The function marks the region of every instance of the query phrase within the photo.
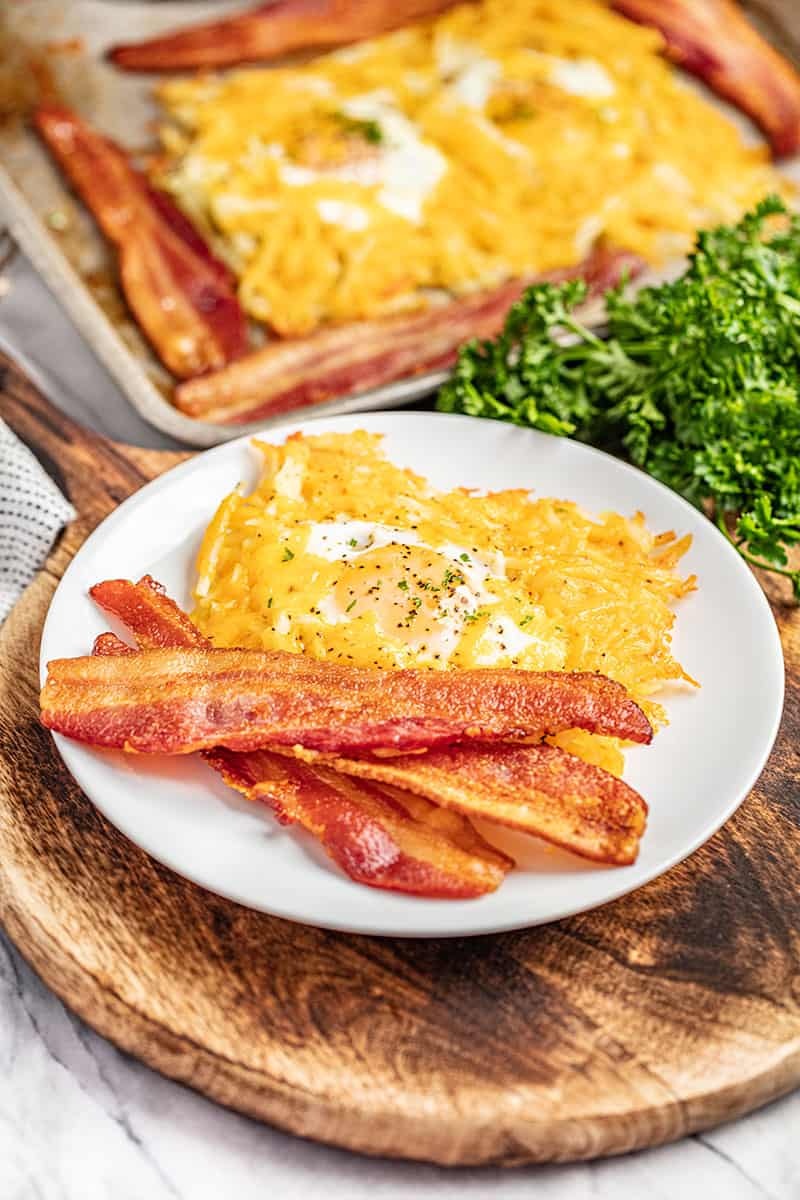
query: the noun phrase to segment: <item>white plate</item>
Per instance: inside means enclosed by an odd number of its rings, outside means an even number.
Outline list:
[[[778,633],[764,594],[743,562],[709,521],[662,485],[616,459],[577,443],[491,421],[429,413],[346,416],[285,426],[269,435],[278,442],[295,431],[349,431],[362,428],[387,434],[386,449],[392,460],[426,476],[440,489],[464,485],[493,489],[526,486],[539,495],[572,499],[591,510],[644,511],[651,529],[693,533],[694,542],[681,567],[698,574],[699,591],[680,602],[674,646],[678,659],[702,685],[700,692],[674,691],[665,698],[670,722],[650,746],[629,751],[625,778],[647,798],[651,813],[637,864],[624,868],[597,867],[512,833],[489,835],[513,854],[519,864],[495,894],[472,901],[431,901],[369,889],[348,880],[304,833],[280,828],[265,811],[237,797],[199,759],[143,759],[93,750],[58,736],[54,739],[67,766],[90,800],[128,837],[160,861],[200,885],[250,907],[293,920],[330,928],[381,935],[449,936],[496,932],[554,920],[604,903],[647,882],[687,856],[717,830],[743,800],[764,766],[778,729],[783,701],[783,661]],[[149,484],[110,515],[75,556],[53,598],[42,636],[41,665],[56,657],[85,654],[108,622],[88,598],[87,589],[98,580],[154,574],[181,605],[189,606],[194,560],[203,531],[221,498],[240,481],[255,484],[259,462],[246,437],[200,455]]]

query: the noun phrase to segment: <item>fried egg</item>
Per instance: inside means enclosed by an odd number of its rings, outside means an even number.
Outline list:
[[[532,641],[508,615],[501,613],[502,599],[491,590],[492,584],[507,582],[502,552],[494,551],[484,557],[477,550],[450,543],[433,546],[409,531],[369,522],[340,521],[311,524],[304,553],[338,565],[338,579],[319,604],[320,617],[332,626],[364,621],[399,665],[406,662],[447,665],[468,629],[480,626],[481,635],[474,657],[487,665],[509,659]]]

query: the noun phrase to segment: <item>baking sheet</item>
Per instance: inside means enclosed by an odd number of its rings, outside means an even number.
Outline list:
[[[227,425],[198,421],[179,412],[168,399],[174,380],[159,364],[127,310],[116,285],[113,258],[82,204],[69,190],[55,166],[21,118],[0,123],[0,218],[142,417],[164,433],[201,448],[285,421],[285,413],[250,424]],[[3,16],[9,33],[28,45],[42,47],[46,74],[51,75],[60,95],[96,126],[132,149],[152,144],[152,128],[158,112],[152,98],[153,76],[122,73],[103,61],[107,47],[122,40],[131,41],[251,6],[239,3],[198,2],[132,3],[107,0],[25,0],[7,0]],[[437,390],[448,374],[439,370],[305,408],[304,417],[396,407],[413,402]],[[793,0],[759,0],[754,12],[773,42],[797,59],[800,49],[800,11]],[[66,228],[54,230],[50,224],[54,212],[66,216]],[[800,164],[795,160],[784,169],[800,184]],[[595,303],[585,315],[589,322],[600,319],[601,307]],[[752,136],[750,124],[726,106],[722,106]],[[674,264],[668,274],[674,274],[681,264]],[[20,88],[21,108],[25,98]]]

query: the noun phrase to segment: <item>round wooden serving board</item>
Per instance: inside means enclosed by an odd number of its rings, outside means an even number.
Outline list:
[[[147,1064],[231,1107],[295,1133],[372,1154],[430,1160],[445,1164],[534,1162],[588,1158],[660,1143],[734,1117],[800,1084],[800,613],[775,595],[789,675],[788,705],[777,746],[759,785],[725,828],[683,864],[626,899],[551,926],[497,936],[442,941],[384,940],[325,932],[257,914],[205,892],[149,859],[102,818],[69,777],[38,717],[38,639],[50,598],[65,567],[89,532],[117,503],[182,457],[115,445],[84,432],[54,411],[8,362],[0,358],[0,413],[37,454],[80,512],[0,634],[0,917],[12,939],[49,986],[93,1027]]]

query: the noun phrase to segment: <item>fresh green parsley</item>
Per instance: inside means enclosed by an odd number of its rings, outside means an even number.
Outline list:
[[[294,557],[294,553],[289,547],[285,547],[282,558],[282,562],[286,562],[292,560]]]
[[[705,511],[748,563],[788,577],[800,602],[800,570],[788,567],[788,551],[800,542],[800,215],[789,215],[781,199],[767,197],[737,224],[700,233],[686,272],[678,280],[647,288],[626,299],[624,282],[606,294],[608,334],[601,339],[578,320],[573,311],[587,294],[582,282],[533,285],[511,310],[497,339],[467,342],[437,404],[440,410],[495,418],[586,441],[623,455]]]
[[[377,145],[383,142],[384,135],[380,125],[377,120],[354,118],[341,111],[336,111],[331,115],[346,135],[357,136],[371,144]]]
[[[464,576],[458,571],[454,571],[449,568],[446,568],[443,578],[442,587],[446,589],[452,585],[459,586],[464,583]]]
[[[347,613],[351,612],[354,607],[356,603],[355,597],[346,608],[345,611]]]
[[[488,615],[487,610],[483,609],[479,609],[472,612],[464,613],[464,620],[469,623],[474,623]]]

